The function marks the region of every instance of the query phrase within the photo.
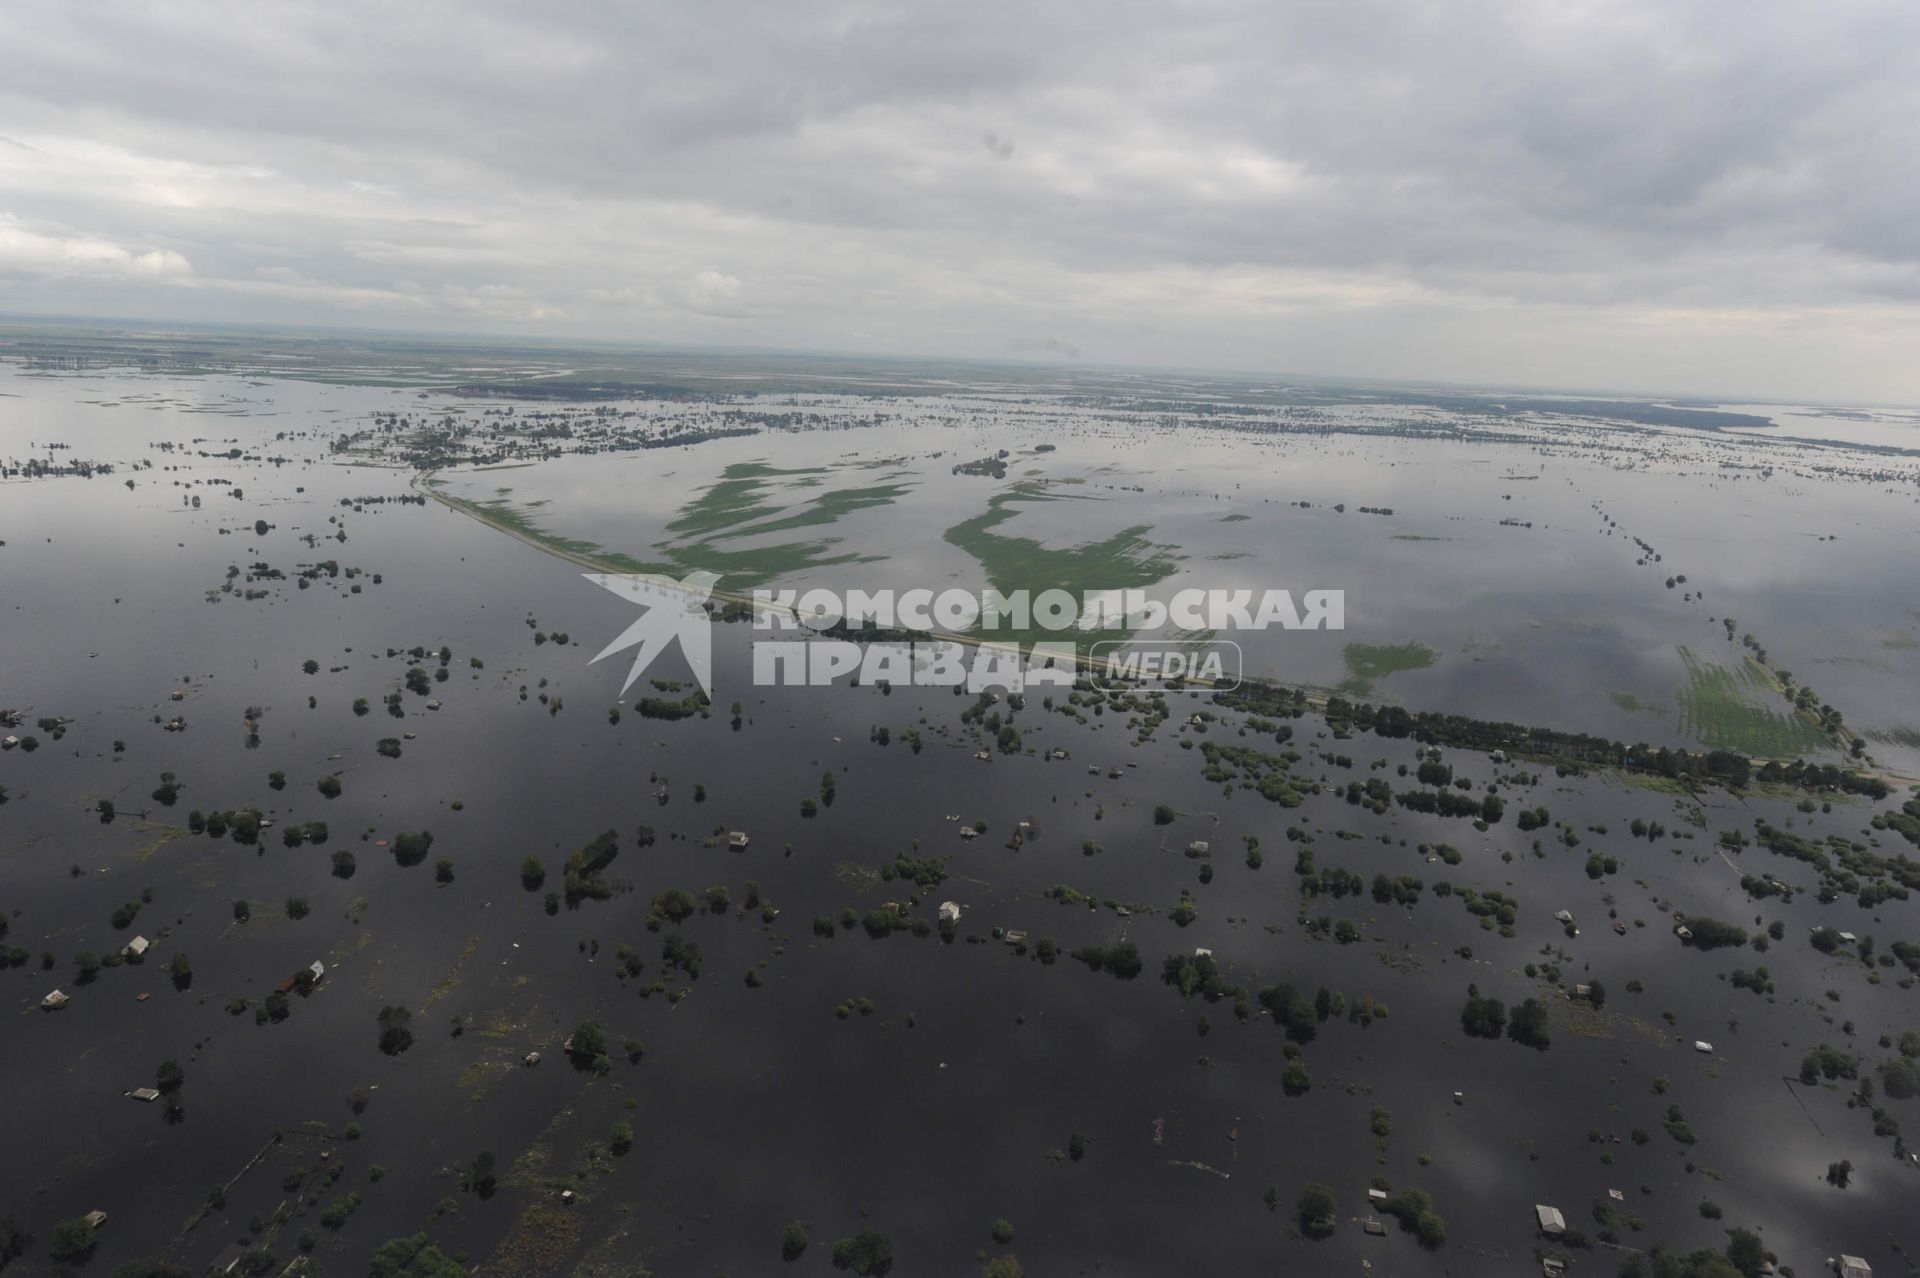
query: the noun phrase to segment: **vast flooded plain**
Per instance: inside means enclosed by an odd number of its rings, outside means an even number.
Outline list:
[[[485,1275],[832,1273],[835,1241],[877,1230],[899,1275],[971,1273],[1010,1253],[1028,1273],[1532,1273],[1547,1256],[1605,1275],[1639,1251],[1725,1247],[1738,1228],[1803,1275],[1842,1251],[1908,1269],[1917,1018],[1920,751],[1920,427],[1911,411],[1519,399],[959,368],[684,362],[615,377],[584,355],[302,352],[301,360],[27,348],[0,367],[0,708],[17,711],[0,764],[0,903],[10,1026],[0,1038],[0,1208],[20,1229],[6,1273],[106,1272],[135,1259],[358,1275],[387,1240],[416,1234]],[[620,702],[625,659],[588,663],[633,617],[580,574],[593,568],[715,571],[733,587],[1054,585],[1344,590],[1346,630],[1245,636],[1247,673],[1286,693],[1060,691],[980,699],[940,687],[755,688],[748,623],[716,624],[712,705],[663,670]],[[1742,760],[1738,784],[1675,767],[1376,731],[1366,704]],[[1469,1034],[1469,985],[1526,1031]],[[1332,1191],[1331,1218],[1297,1208],[1309,1184]],[[1536,1205],[1559,1207],[1567,1232],[1541,1235]]]

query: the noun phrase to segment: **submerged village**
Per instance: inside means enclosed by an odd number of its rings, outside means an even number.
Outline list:
[[[1913,1271],[1920,979],[1920,615],[1900,563],[1858,544],[1913,520],[1920,455],[1893,444],[1766,432],[1739,413],[1591,403],[1389,402],[1327,391],[1278,403],[1269,388],[920,383],[850,386],[840,368],[752,385],[737,368],[522,373],[390,352],[187,352],[36,343],[1,349],[0,961],[14,1019],[5,1034],[0,1274],[1174,1274],[1904,1275]],[[1235,572],[1345,585],[1354,631],[1250,652],[1244,681],[1025,689],[754,686],[747,611],[714,604],[712,696],[669,660],[621,697],[625,659],[590,661],[633,617],[580,573],[706,569],[735,589],[880,576],[1137,587]],[[1753,594],[1716,530],[1739,520],[1780,529],[1858,611],[1817,614]],[[1573,555],[1606,556],[1602,602],[1579,608],[1551,596]],[[1490,577],[1537,586],[1532,613],[1504,619]],[[1420,472],[1446,465],[1478,477],[1445,507]]]

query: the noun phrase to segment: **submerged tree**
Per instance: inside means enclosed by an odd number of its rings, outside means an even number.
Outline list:
[[[411,1013],[403,1006],[391,1005],[382,1008],[377,1017],[380,1028],[379,1045],[381,1051],[390,1056],[396,1056],[408,1050],[413,1044],[413,1036],[410,1029]]]
[[[1476,985],[1469,984],[1467,999],[1461,1013],[1462,1030],[1469,1036],[1497,1040],[1505,1027],[1507,1017],[1506,1008],[1500,1000],[1481,996]]]
[[[890,1269],[893,1258],[893,1244],[887,1236],[869,1227],[863,1227],[853,1236],[837,1240],[833,1247],[833,1261],[836,1266],[852,1270],[855,1274],[864,1276],[884,1274]]]
[[[1333,1191],[1323,1183],[1311,1182],[1302,1189],[1297,1206],[1297,1221],[1302,1233],[1311,1238],[1324,1238],[1333,1234],[1337,1220],[1337,1204]]]
[[[465,1278],[467,1268],[438,1250],[423,1232],[409,1237],[396,1238],[382,1245],[373,1255],[368,1271],[369,1278]]]
[[[1515,1041],[1538,1050],[1546,1050],[1550,1043],[1549,1018],[1546,1006],[1537,999],[1529,998],[1514,1008],[1507,1031],[1508,1037]]]

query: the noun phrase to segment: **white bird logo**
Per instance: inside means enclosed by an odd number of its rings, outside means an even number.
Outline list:
[[[711,696],[711,664],[710,621],[704,606],[719,578],[710,572],[696,571],[679,580],[652,574],[582,574],[587,580],[643,607],[647,611],[588,663],[592,664],[629,647],[637,649],[621,690],[623,697],[659,654],[678,637],[684,657],[704,694]]]

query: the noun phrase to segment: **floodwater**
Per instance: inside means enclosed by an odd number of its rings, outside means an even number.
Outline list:
[[[0,905],[27,963],[0,974],[13,1021],[0,1037],[0,1205],[34,1230],[20,1272],[49,1272],[53,1224],[96,1208],[109,1214],[85,1272],[158,1253],[194,1269],[288,1213],[271,1246],[283,1265],[307,1229],[326,1272],[359,1273],[381,1241],[422,1229],[487,1272],[774,1273],[784,1223],[804,1219],[814,1244],[793,1271],[827,1273],[829,1243],[869,1223],[894,1239],[898,1275],[975,1273],[999,1216],[1029,1273],[1530,1273],[1534,1203],[1558,1204],[1579,1229],[1614,1187],[1646,1225],[1621,1241],[1707,1247],[1747,1225],[1802,1274],[1842,1250],[1893,1268],[1915,1176],[1846,1090],[1791,1082],[1814,1043],[1848,1044],[1871,1064],[1914,1018],[1898,973],[1811,950],[1810,927],[1920,940],[1910,901],[1820,903],[1807,867],[1755,849],[1724,859],[1714,839],[1758,819],[1911,852],[1857,799],[1805,814],[1784,797],[1680,796],[1599,776],[1503,783],[1509,816],[1482,835],[1462,820],[1351,807],[1336,789],[1417,762],[1413,742],[1331,738],[1317,716],[1295,722],[1296,774],[1331,784],[1296,810],[1204,780],[1198,740],[1284,750],[1226,717],[1200,732],[1182,721],[1209,701],[1183,693],[1146,743],[1113,710],[1080,723],[1031,697],[1015,719],[1032,753],[983,763],[950,689],[752,688],[746,625],[717,626],[712,717],[608,722],[627,660],[587,663],[632,617],[572,565],[438,504],[340,504],[410,494],[409,471],[333,460],[325,438],[416,399],[395,389],[99,373],[40,377],[0,369],[0,459],[39,457],[50,440],[117,467],[111,476],[0,480],[0,696],[41,744],[0,754]],[[1349,632],[1278,636],[1249,662],[1284,679],[1337,684],[1343,643],[1427,643],[1440,659],[1376,687],[1409,705],[1683,744],[1675,716],[1622,710],[1610,691],[1672,700],[1678,643],[1720,655],[1726,613],[1863,728],[1920,724],[1912,587],[1913,489],[1780,466],[1769,479],[1721,473],[1690,436],[1644,467],[1569,447],[1120,427],[1058,425],[1057,452],[1010,461],[1010,483],[1031,466],[1101,498],[1022,508],[1014,534],[1083,543],[1141,523],[1183,556],[1173,583],[1346,588]],[[1042,437],[989,422],[788,433],[445,477],[462,495],[548,502],[555,532],[642,556],[688,499],[736,461],[792,467],[903,457],[913,493],[832,528],[913,585],[970,580],[980,569],[939,533],[980,510],[997,483],[950,466]],[[1312,1092],[1282,1093],[1283,1031],[1161,984],[1159,960],[1200,946],[1250,991],[1282,980],[1386,1003],[1384,1020],[1326,1023],[1304,1048]],[[948,856],[948,878],[914,908],[961,904],[960,936],[815,937],[811,920],[907,896],[856,872],[903,854]],[[1301,900],[1288,827],[1307,833],[1321,867],[1422,877],[1430,888],[1411,911],[1360,898]],[[1370,1176],[1427,1189],[1451,1230],[1442,1250],[1359,1231]],[[1469,981],[1511,1004],[1537,994],[1555,1010],[1550,1050],[1464,1038],[1457,1015]],[[718,884],[734,904],[680,928],[702,951],[698,981],[667,970],[645,917],[656,892]],[[1674,910],[1786,925],[1770,952],[1684,949],[1669,931]],[[612,828],[614,897],[546,912],[567,852]],[[560,1041],[587,1017],[647,1048],[601,1077],[568,1066]],[[278,1024],[225,1010],[318,958],[330,974]],[[253,806],[277,820],[256,848],[184,833],[186,811]],[[1291,1203],[1308,1180],[1334,1187],[1342,1224],[1325,1243],[1293,1237]],[[411,646],[445,646],[450,677],[388,716]],[[1485,930],[1438,881],[1519,899],[1515,937]],[[181,1119],[122,1097],[170,1058],[185,1068]],[[1147,963],[1132,982],[1089,970],[1063,951],[1127,938]],[[156,942],[146,961],[75,983],[73,955],[114,953],[137,933]],[[1527,963],[1608,986],[1604,1012],[1583,1017]],[[1515,828],[1514,812],[1541,803],[1582,834],[1577,850]],[[390,1003],[413,1010],[411,1050],[381,1055],[375,1014]],[[455,1174],[484,1149],[498,1157],[500,1189],[481,1200]],[[435,835],[426,863],[402,868],[381,841],[421,828]],[[257,562],[288,573],[251,601],[219,587]],[[1050,967],[992,938],[996,927],[1059,940]],[[1744,896],[1742,871],[1803,888],[1788,905]],[[1326,915],[1359,925],[1358,943],[1313,938],[1302,921]],[[1516,770],[1450,749],[1455,771],[1483,782]],[[1723,977],[1764,962],[1774,994],[1735,990]],[[324,819],[320,846],[283,847],[282,828]],[[1683,1148],[1660,1125],[1677,1102],[1700,1139]],[[344,572],[298,590],[295,569],[328,558]],[[1056,883],[1133,910],[1055,903]],[[1697,606],[1659,584],[1672,571],[1709,593]],[[172,809],[147,797],[167,771],[183,786]],[[739,913],[750,879],[778,918]],[[320,1210],[351,1193],[358,1205],[336,1230]],[[190,954],[193,984],[177,992],[165,964]],[[614,950],[626,943],[646,966],[623,982]],[[1185,889],[1199,909],[1186,928],[1166,917]],[[518,880],[529,853],[548,867],[538,892]],[[1393,1114],[1383,1151],[1368,1128],[1374,1105]],[[1655,843],[1627,834],[1636,816],[1669,828]],[[1417,850],[1443,841],[1464,853],[1452,868]],[[886,470],[846,469],[830,485],[876,483]],[[1592,850],[1618,858],[1616,875],[1586,876]],[[604,1149],[617,1121],[634,1127],[630,1152]],[[803,818],[831,768],[835,802]],[[333,849],[356,854],[351,879],[329,873]],[[1181,849],[1208,840],[1212,880]],[[1825,1182],[1840,1158],[1854,1164],[1850,1189]],[[109,915],[151,894],[126,930]],[[1665,556],[1636,567],[1635,535]],[[1051,1160],[1081,1132],[1085,1158]],[[373,745],[410,731],[396,760]],[[33,722],[71,718],[59,741]]]
[[[1371,690],[1422,707],[1660,744],[1755,749],[1706,735],[1685,715],[1686,653],[1707,664],[1738,670],[1743,652],[1722,624],[1728,617],[1872,741],[1877,757],[1909,775],[1920,770],[1920,596],[1911,567],[1920,551],[1920,460],[1801,455],[1686,431],[1623,434],[1550,427],[1499,443],[1404,437],[1398,421],[1345,423],[1357,433],[1252,433],[1022,404],[1019,415],[938,399],[888,410],[896,418],[862,430],[819,430],[719,440],[688,450],[566,457],[531,467],[452,469],[438,476],[445,492],[473,502],[504,502],[547,532],[645,560],[694,540],[674,531],[688,504],[743,466],[772,465],[803,473],[768,482],[767,501],[794,510],[824,492],[887,483],[906,490],[896,499],[842,516],[828,528],[722,541],[724,550],[830,537],[819,558],[857,557],[781,577],[780,586],[837,588],[986,586],[989,570],[942,533],[981,513],[990,494],[1021,482],[1041,484],[1051,500],[1021,503],[995,534],[1067,546],[1103,540],[1138,526],[1175,566],[1148,594],[1163,598],[1176,589],[1344,591],[1345,630],[1236,632],[1247,674],[1329,688],[1345,679],[1344,646],[1424,644],[1434,661]],[[952,473],[953,465],[1008,450],[1006,481]],[[1765,713],[1782,706],[1767,696],[1751,703]]]

